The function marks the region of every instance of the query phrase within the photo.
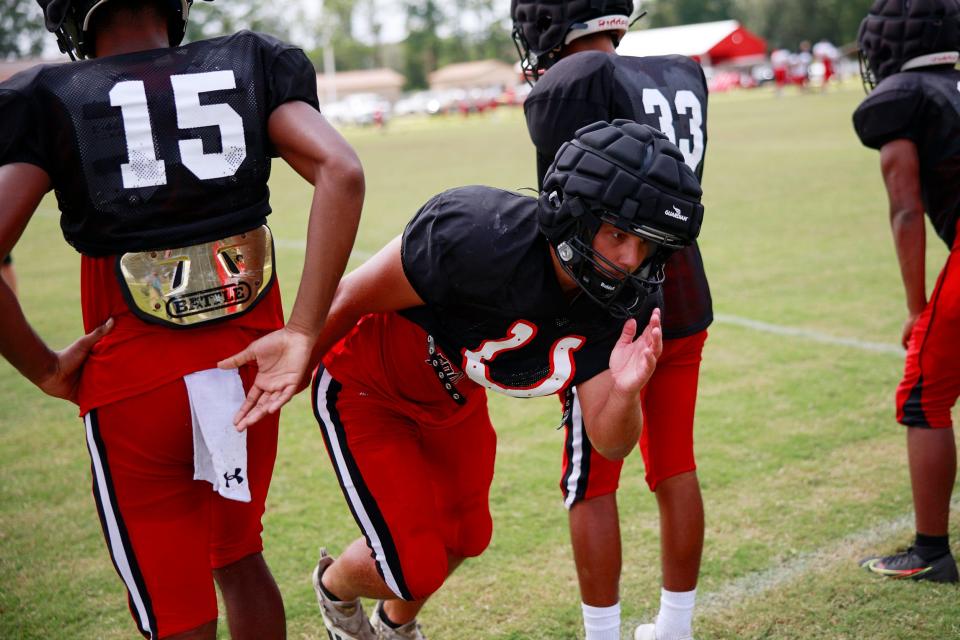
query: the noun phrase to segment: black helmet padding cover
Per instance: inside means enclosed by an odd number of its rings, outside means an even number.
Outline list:
[[[672,249],[688,246],[698,237],[703,217],[702,190],[694,172],[685,164],[682,154],[663,134],[652,127],[627,120],[616,120],[610,124],[598,122],[578,130],[575,139],[562,146],[544,179],[542,200],[559,190],[561,206],[557,208],[542,202],[540,209],[541,228],[552,242],[564,242],[577,218],[594,216],[598,227],[602,211],[603,221]]]
[[[944,52],[955,52],[960,50],[960,0],[876,0],[860,26],[858,37],[859,48],[864,62],[872,76],[867,82],[874,84],[902,70],[904,64],[922,56]]]

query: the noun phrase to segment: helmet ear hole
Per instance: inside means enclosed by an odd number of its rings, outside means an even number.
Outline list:
[[[559,209],[562,204],[559,193],[558,191],[554,190],[549,193],[547,197],[550,205],[552,207],[555,209]]]

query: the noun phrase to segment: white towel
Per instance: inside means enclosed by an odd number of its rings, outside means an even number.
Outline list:
[[[238,432],[233,424],[233,417],[244,401],[245,394],[240,376],[236,370],[209,369],[184,376],[190,402],[193,424],[194,456],[194,479],[210,482],[214,490],[225,498],[245,502],[251,501],[247,469],[246,432]]]

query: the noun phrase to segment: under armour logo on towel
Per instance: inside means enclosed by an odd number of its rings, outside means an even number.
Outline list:
[[[242,468],[235,468],[235,472],[231,476],[228,472],[224,472],[223,476],[226,483],[226,487],[229,488],[230,486],[230,480],[236,480],[237,484],[242,484],[244,480],[240,473]]]

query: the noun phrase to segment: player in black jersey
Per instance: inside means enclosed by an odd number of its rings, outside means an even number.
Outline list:
[[[327,629],[336,637],[371,638],[372,632],[359,606],[359,596],[381,599],[372,620],[381,637],[393,637],[387,629],[402,627],[403,637],[419,637],[414,616],[463,559],[481,554],[492,535],[488,493],[493,471],[495,436],[486,410],[485,388],[518,398],[565,393],[568,411],[586,413],[590,438],[600,454],[618,460],[634,449],[642,421],[636,396],[651,373],[661,346],[659,320],[661,266],[671,252],[696,238],[702,217],[699,183],[678,149],[653,128],[620,120],[589,125],[561,149],[546,177],[539,200],[487,187],[473,186],[449,190],[427,201],[400,236],[341,282],[319,348],[330,348],[314,378],[314,409],[352,514],[364,533],[335,560],[324,553],[313,576]],[[254,393],[245,406],[254,420],[265,410]]]
[[[542,180],[550,158],[575,129],[598,119],[627,118],[656,127],[678,145],[688,166],[702,177],[706,144],[707,86],[699,63],[682,56],[630,57],[616,55],[615,48],[628,26],[634,3],[629,0],[513,0],[514,37],[529,78],[536,82],[524,105],[528,129],[536,150],[538,179]],[[656,625],[642,625],[637,631],[637,638],[684,638],[690,635],[704,531],[704,516],[693,449],[693,424],[701,354],[712,317],[711,296],[698,246],[694,243],[673,255],[665,267],[664,352],[641,400],[646,421],[639,445],[644,458],[647,485],[655,492],[660,513],[663,578],[660,613]],[[587,640],[619,638],[619,583],[621,551],[616,494],[622,463],[610,463],[595,455],[578,413],[572,413],[566,425],[561,488],[567,508],[580,587]]]
[[[218,361],[269,332],[272,341],[308,349],[316,339],[353,242],[363,198],[363,173],[355,153],[318,112],[314,69],[301,50],[252,31],[180,46],[191,2],[187,0],[40,0],[48,28],[57,34],[62,49],[80,62],[31,68],[0,85],[0,256],[11,250],[47,190],[55,190],[64,238],[81,253],[80,289],[86,335],[62,352],[51,351],[30,327],[8,286],[0,285],[0,353],[45,393],[79,403],[91,459],[94,497],[112,560],[127,589],[130,611],[140,631],[149,638],[216,638],[218,584],[224,598],[232,638],[284,638],[283,602],[262,555],[261,520],[276,453],[278,416],[263,420],[240,435],[230,423],[247,390],[283,360],[228,372],[215,368]],[[274,156],[280,156],[315,186],[308,231],[304,279],[289,322],[284,327],[267,218],[270,210],[267,182]]]
[[[908,315],[900,338],[907,351],[905,372],[896,394],[897,420],[907,428],[907,447],[916,523],[915,543],[905,552],[863,560],[862,565],[872,572],[883,576],[957,583],[958,567],[950,551],[948,533],[951,497],[956,475],[956,445],[950,411],[960,396],[960,206],[960,72],[955,68],[960,56],[960,0],[876,0],[861,25],[858,39],[865,86],[872,90],[854,114],[854,126],[863,144],[880,151],[881,170],[888,194],[890,221],[905,290]],[[925,213],[951,252],[928,300],[925,285]]]

